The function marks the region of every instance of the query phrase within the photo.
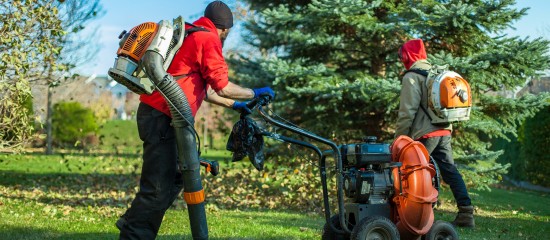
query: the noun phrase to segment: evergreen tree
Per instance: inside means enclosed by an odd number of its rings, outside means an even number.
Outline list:
[[[506,99],[490,92],[505,90],[513,90],[549,67],[550,59],[547,53],[549,42],[542,39],[536,39],[509,37],[502,32],[527,13],[527,9],[515,9],[515,0],[436,0],[414,1],[391,0],[387,1],[339,0],[269,0],[245,0],[251,14],[246,18],[244,40],[253,47],[251,53],[234,56],[230,62],[238,80],[257,85],[271,84],[277,93],[273,109],[278,114],[322,136],[333,137],[339,144],[360,139],[367,135],[375,135],[384,141],[391,142],[399,104],[400,74],[404,69],[397,56],[397,50],[406,40],[422,37],[426,45],[430,61],[435,64],[448,64],[471,83],[474,105],[470,121],[454,124],[454,155],[468,182],[484,187],[493,182],[507,167],[496,163],[495,158],[502,152],[489,150],[491,138],[500,137],[506,138],[507,134],[516,134],[516,125],[546,104],[547,94],[538,97],[528,96],[517,99]]]

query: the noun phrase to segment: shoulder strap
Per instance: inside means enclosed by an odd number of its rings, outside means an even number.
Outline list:
[[[413,72],[421,75],[425,77],[427,77],[429,73],[428,70],[416,69],[410,69],[406,71],[405,70],[405,74],[409,72]]]
[[[191,28],[186,30],[186,34],[189,34],[200,31],[210,32],[210,31],[203,27],[198,26],[188,22],[185,22],[186,25],[189,25],[193,27]]]
[[[425,77],[428,77],[429,73],[428,70],[416,69],[410,69],[406,71],[405,70],[405,74],[409,72],[411,72],[419,74]],[[431,122],[432,120],[432,118],[425,107],[421,104],[420,103],[420,107],[428,117],[430,120]]]
[[[190,34],[196,32],[202,31],[206,32],[210,32],[210,31],[202,27],[193,27],[191,28],[186,30],[186,34]]]
[[[421,104],[420,103],[420,107],[428,117],[430,120],[431,121],[433,121],[432,117],[430,115],[425,107]]]
[[[191,23],[187,22],[185,22],[186,25],[190,25],[192,27],[190,28],[185,30],[185,32],[186,36],[196,32],[200,32],[201,31],[206,32],[210,32],[209,30],[203,27],[195,25]],[[206,95],[205,98],[208,99],[208,96],[207,85],[205,85],[205,91]],[[184,75],[187,76],[191,74],[192,73],[189,73],[187,74]]]

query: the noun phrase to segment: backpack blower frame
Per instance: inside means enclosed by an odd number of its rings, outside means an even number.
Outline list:
[[[326,222],[324,226],[322,239],[419,239],[458,239],[458,234],[450,223],[438,220],[434,222],[433,208],[437,200],[440,183],[439,171],[435,163],[421,143],[404,136],[398,137],[390,147],[388,144],[376,143],[376,137],[368,137],[364,143],[343,144],[339,146],[327,139],[316,135],[296,126],[278,121],[265,112],[263,108],[271,101],[268,96],[261,96],[250,101],[247,105],[250,109],[257,109],[261,117],[267,122],[275,126],[320,143],[329,146],[330,150],[321,151],[319,147],[311,143],[269,132],[263,130],[262,135],[276,140],[298,145],[308,148],[314,151],[318,155]],[[338,212],[332,216],[328,194],[326,157],[334,157],[336,164],[337,196]]]

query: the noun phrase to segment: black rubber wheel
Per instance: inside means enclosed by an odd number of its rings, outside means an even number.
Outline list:
[[[322,240],[345,240],[349,239],[349,234],[343,234],[334,232],[327,222],[324,226],[323,229]],[[334,225],[333,226],[339,230],[342,230],[341,225],[339,219],[339,215],[337,214],[335,215],[334,215],[330,218],[330,222]]]
[[[382,216],[373,216],[362,219],[354,228],[351,235],[351,240],[399,240],[400,236],[396,225],[387,218]]]
[[[440,191],[441,181],[441,177],[438,165],[437,164],[434,159],[430,156],[430,163],[434,166],[436,173],[436,175],[432,178],[432,182],[435,188],[439,193]],[[432,204],[432,208],[435,209],[435,208],[440,206],[441,204],[438,195],[437,201]]]
[[[434,223],[430,229],[427,234],[422,237],[423,240],[457,240],[459,239],[458,234],[456,230],[451,223],[445,221],[439,220],[434,222]]]

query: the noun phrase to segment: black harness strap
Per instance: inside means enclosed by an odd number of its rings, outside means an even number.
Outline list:
[[[409,72],[417,73],[418,74],[423,76],[427,78],[429,74],[430,73],[426,70],[418,69],[410,69],[406,71],[405,70],[405,74]],[[432,118],[425,107],[421,104],[420,103],[420,107],[428,117],[430,120],[430,121],[434,120]],[[426,100],[429,101],[429,100],[430,99]]]
[[[406,71],[405,70],[405,74],[409,72],[413,72],[421,75],[425,77],[428,77],[429,72],[427,70],[417,69],[411,69]]]
[[[186,25],[188,25],[192,26],[192,28],[185,30],[185,31],[187,35],[195,32],[201,31],[210,32],[210,31],[203,27],[198,26],[188,22],[185,22]]]
[[[186,37],[191,34],[197,32],[210,32],[209,30],[203,27],[195,25],[191,23],[187,22],[185,22],[186,25],[190,25],[192,27],[190,28],[185,30]],[[192,74],[196,73],[200,74],[200,72],[191,72],[189,73],[178,76],[178,77],[176,80],[186,77]],[[205,89],[206,95],[205,97],[207,100],[208,96],[207,85],[205,85]]]

